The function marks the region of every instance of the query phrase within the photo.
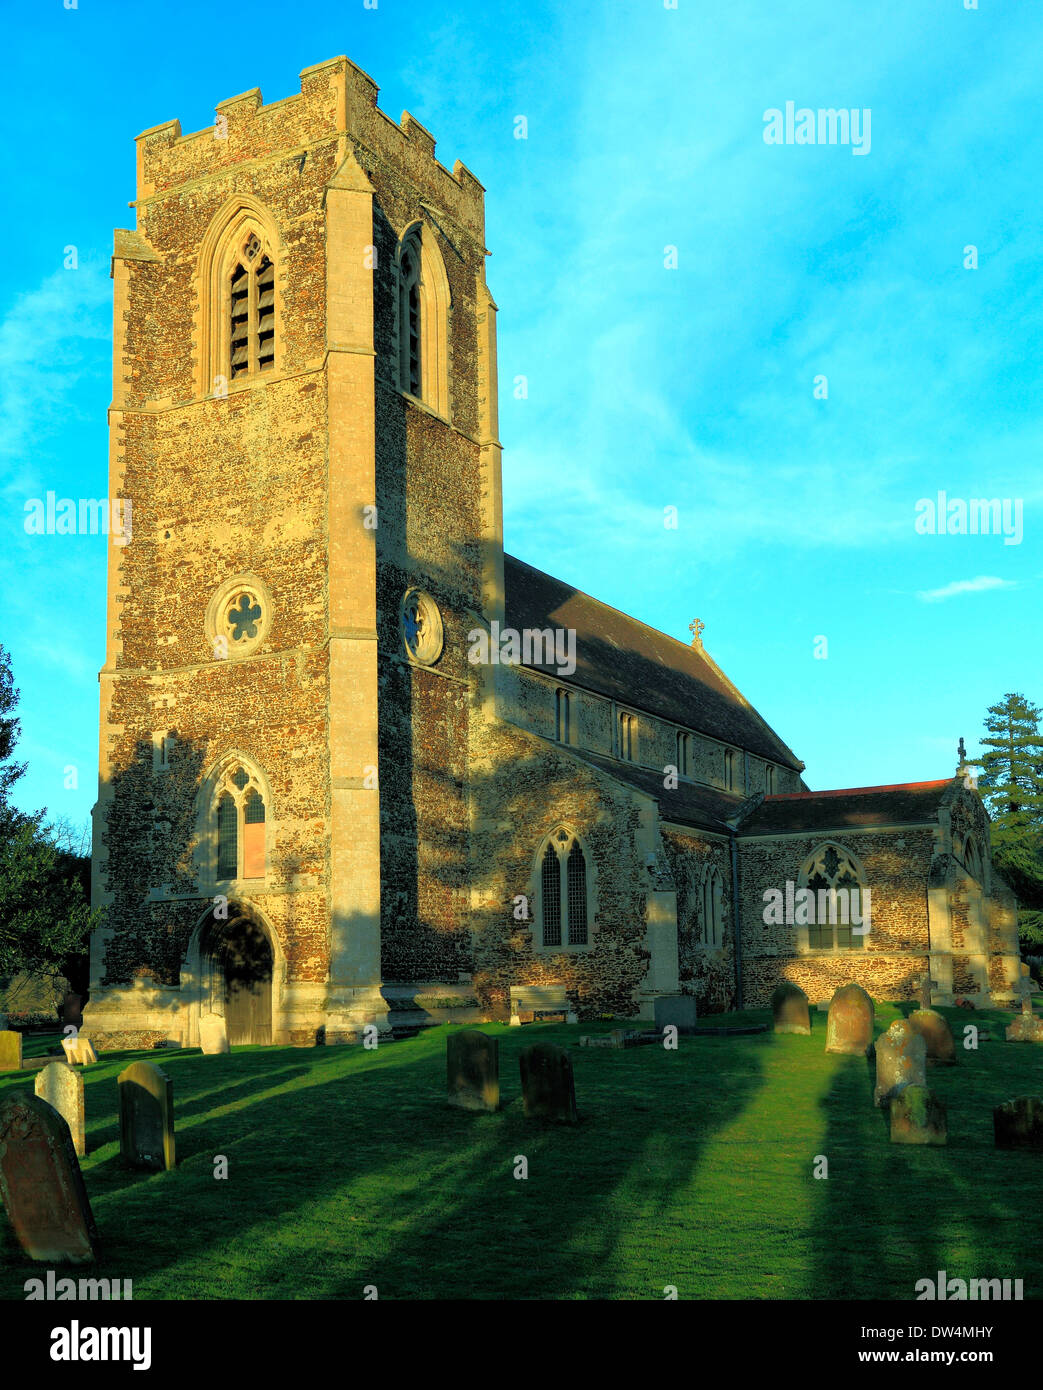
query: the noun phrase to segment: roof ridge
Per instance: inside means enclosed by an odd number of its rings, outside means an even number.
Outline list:
[[[815,798],[878,792],[935,788],[940,788],[948,785],[955,779],[946,778],[935,780],[897,784],[887,784],[803,792],[774,794],[764,799],[769,802],[779,802],[785,800],[803,800]]]

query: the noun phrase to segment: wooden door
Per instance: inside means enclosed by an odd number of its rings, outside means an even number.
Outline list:
[[[241,919],[230,927],[222,954],[225,985],[225,1016],[229,1044],[259,1044],[270,1045],[272,1016],[272,954],[271,947],[262,929],[246,919]]]

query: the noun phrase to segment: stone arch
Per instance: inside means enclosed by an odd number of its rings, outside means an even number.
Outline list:
[[[202,397],[215,393],[215,380],[224,378],[227,392],[230,333],[230,302],[226,291],[240,246],[252,231],[274,264],[274,304],[276,369],[285,349],[283,329],[282,289],[285,273],[285,247],[275,222],[265,205],[250,194],[241,193],[229,198],[212,220],[200,245],[196,276],[197,307],[197,390]]]
[[[254,905],[230,898],[226,903],[212,904],[202,913],[192,932],[181,968],[181,1008],[185,1015],[182,1035],[185,1046],[199,1046],[199,1023],[201,1016],[212,1012],[228,1017],[229,995],[229,953],[222,954],[221,943],[234,943],[247,938],[263,942],[270,954],[270,972],[268,976],[268,1013],[265,1036],[247,1039],[230,1035],[230,1041],[277,1042],[284,1033],[282,1002],[285,993],[287,969],[285,952],[277,932],[272,929],[266,918]],[[238,971],[238,983],[248,978],[246,972]]]

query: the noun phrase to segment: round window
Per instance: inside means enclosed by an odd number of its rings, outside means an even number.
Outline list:
[[[404,645],[409,656],[418,663],[428,665],[434,664],[441,655],[443,646],[443,627],[439,609],[430,595],[423,591],[413,588],[408,591],[402,600],[401,619]]]
[[[255,576],[240,576],[221,585],[211,600],[206,614],[206,635],[214,659],[226,659],[244,656],[256,651],[267,635],[271,624],[272,604],[267,588]]]

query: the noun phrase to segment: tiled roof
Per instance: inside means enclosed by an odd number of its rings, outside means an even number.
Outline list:
[[[735,817],[747,798],[680,779],[675,790],[665,789],[663,772],[590,752],[584,749],[569,748],[569,752],[578,759],[588,762],[619,781],[655,798],[659,805],[660,817],[665,820],[724,833],[729,829],[725,823]]]
[[[740,835],[780,833],[831,828],[870,828],[874,826],[898,824],[921,824],[935,821],[943,797],[954,785],[954,778],[937,781],[774,795],[765,798],[742,824]]]
[[[803,766],[793,752],[781,741],[702,650],[680,642],[509,555],[504,555],[506,624],[515,630],[556,628],[575,629],[577,665],[568,682],[717,739],[775,763],[799,770]],[[556,674],[556,667],[534,664],[533,668]]]

